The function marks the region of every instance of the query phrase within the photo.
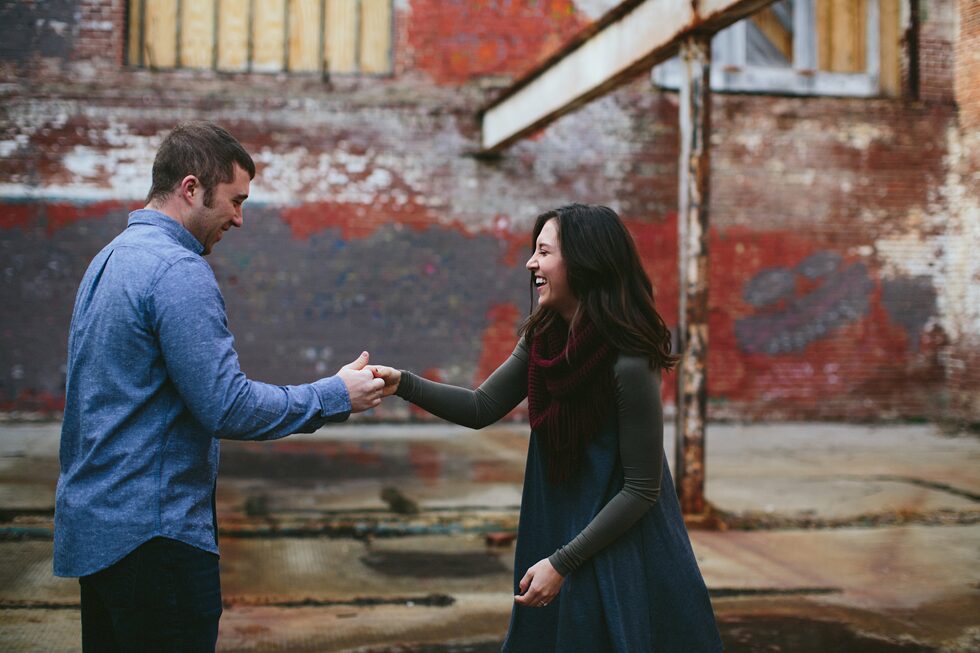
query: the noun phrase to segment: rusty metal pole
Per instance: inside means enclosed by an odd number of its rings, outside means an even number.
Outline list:
[[[678,344],[682,356],[677,375],[676,474],[677,491],[683,514],[700,514],[704,512],[705,456],[705,437],[707,394],[708,292],[708,258],[709,196],[710,84],[711,34],[696,34],[683,41],[679,50],[683,73],[680,95],[680,136],[681,142],[679,204],[679,273],[680,296]]]

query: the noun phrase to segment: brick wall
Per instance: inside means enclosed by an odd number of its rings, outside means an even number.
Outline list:
[[[477,383],[507,356],[530,300],[524,261],[529,253],[528,232],[536,213],[573,200],[609,204],[628,221],[656,287],[658,304],[670,327],[677,322],[677,99],[641,79],[577,111],[490,161],[472,156],[478,145],[477,109],[504,83],[546,56],[592,16],[570,1],[483,3],[478,21],[472,3],[397,2],[394,76],[383,78],[336,78],[327,83],[308,77],[136,71],[123,69],[124,2],[44,2],[48,18],[38,22],[41,3],[0,3],[2,15],[36,26],[23,47],[0,50],[0,273],[0,304],[7,307],[0,322],[0,412],[57,412],[63,397],[65,342],[74,291],[88,260],[125,225],[126,211],[141,205],[156,144],[177,119],[204,118],[227,125],[253,153],[259,169],[246,210],[246,227],[226,237],[210,258],[226,297],[231,325],[246,373],[276,383],[300,382],[331,373],[366,347],[379,360],[463,385]],[[975,422],[977,406],[961,401],[971,390],[976,318],[952,308],[970,291],[967,251],[949,245],[976,226],[961,200],[968,195],[952,80],[955,26],[938,0],[929,4],[922,32],[937,54],[923,70],[923,102],[731,95],[714,97],[709,384],[713,417],[759,419],[937,417],[947,409]],[[391,402],[375,417],[400,419],[410,414],[402,402]],[[68,25],[45,28],[56,10]]]
[[[124,63],[125,38],[120,38],[120,26],[125,25],[127,0],[89,0],[77,4],[77,44],[72,53],[73,58],[80,60],[106,60],[106,63],[120,65]]]
[[[950,300],[946,303],[953,334],[944,353],[943,363],[948,376],[947,417],[956,421],[976,422],[980,411],[980,264],[976,252],[980,237],[980,156],[980,4],[966,0],[959,0],[958,33],[955,54],[955,90],[959,124],[958,139],[951,160],[951,178],[960,180],[962,191],[956,199],[948,227],[947,266],[954,271],[947,292]]]
[[[953,102],[954,98],[953,86],[954,64],[954,42],[956,38],[956,30],[955,26],[958,10],[956,3],[951,0],[920,0],[921,31],[919,37],[919,59],[920,99],[932,102]]]
[[[964,0],[959,0],[958,25],[958,34],[955,51],[955,93],[961,127],[966,131],[976,130],[980,124],[980,3]]]

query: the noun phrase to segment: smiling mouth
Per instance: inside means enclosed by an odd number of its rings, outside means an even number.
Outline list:
[[[535,287],[539,290],[547,284],[547,281],[542,277],[538,276],[534,276],[533,282]]]

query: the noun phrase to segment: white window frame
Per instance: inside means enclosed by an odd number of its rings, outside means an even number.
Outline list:
[[[775,67],[746,64],[748,17],[717,33],[712,40],[711,89],[719,92],[860,97],[873,97],[880,95],[880,17],[878,0],[866,0],[866,71],[859,73],[844,73],[818,70],[815,0],[795,0],[793,7],[793,61],[791,67]],[[655,86],[675,90],[680,87],[682,76],[680,61],[675,57],[653,68],[650,79]]]

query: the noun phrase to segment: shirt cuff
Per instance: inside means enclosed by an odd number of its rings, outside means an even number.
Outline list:
[[[406,400],[411,402],[415,399],[418,385],[418,379],[412,372],[405,370],[400,370],[401,375],[398,387],[396,389],[395,395]]]
[[[351,410],[351,404],[349,394],[346,386],[341,378],[336,375],[316,381],[312,384],[321,401],[321,415],[329,421],[336,422],[344,421],[349,417]]]
[[[565,547],[559,547],[548,559],[553,568],[564,578],[575,569],[571,565],[567,555],[564,550]]]

